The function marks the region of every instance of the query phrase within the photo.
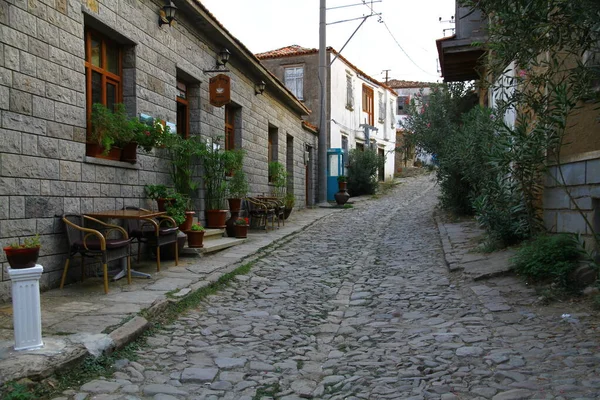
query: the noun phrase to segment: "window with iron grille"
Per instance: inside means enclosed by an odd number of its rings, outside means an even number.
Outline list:
[[[384,122],[386,117],[386,112],[387,108],[384,102],[384,98],[383,93],[380,92],[378,95],[379,95],[379,122]]]

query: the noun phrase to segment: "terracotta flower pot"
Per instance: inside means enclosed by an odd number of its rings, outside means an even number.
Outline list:
[[[249,225],[235,225],[235,237],[238,238],[247,238],[248,226]]]
[[[121,155],[122,149],[118,147],[113,146],[106,155],[104,152],[104,148],[100,145],[92,143],[86,143],[86,154],[92,157],[113,160],[118,161],[121,159]]]
[[[12,269],[19,269],[30,268],[35,266],[39,256],[40,247],[24,248],[19,248],[5,247],[4,250],[6,254],[8,263]]]
[[[193,248],[202,248],[203,246],[203,240],[205,232],[203,231],[195,231],[189,230],[185,232],[187,236],[188,243],[188,247]]]
[[[207,210],[206,212],[207,222],[206,226],[209,228],[216,228],[221,229],[226,227],[227,210]]]
[[[159,211],[164,212],[166,211],[167,203],[172,206],[174,199],[166,198],[158,198],[160,199],[156,199],[157,205],[157,207]]]
[[[240,198],[230,198],[229,200],[228,198],[229,207],[230,211],[238,211],[241,209],[241,205],[242,199]]]
[[[134,164],[137,162],[137,151],[138,143],[136,142],[131,142],[127,144],[122,148],[121,157],[121,161],[128,162]]]
[[[179,226],[179,230],[183,232],[189,231],[193,223],[193,218],[196,212],[192,211],[186,211],[185,214],[185,221],[181,224]]]

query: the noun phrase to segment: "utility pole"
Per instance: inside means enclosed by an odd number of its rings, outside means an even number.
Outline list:
[[[370,135],[370,131],[372,130],[376,132],[379,130],[375,127],[369,124],[365,121],[364,125],[363,123],[358,126],[364,129],[364,131],[365,141],[367,149],[371,149]]]
[[[385,82],[387,85],[388,81],[388,74],[390,70],[391,72],[391,69],[385,69],[387,70],[383,70],[382,73],[386,72],[385,73]]]
[[[327,203],[327,138],[328,129],[326,109],[327,103],[327,70],[328,66],[326,57],[327,53],[326,44],[326,0],[320,0],[319,46],[319,79],[321,87],[320,94],[320,110],[318,148],[318,203]]]

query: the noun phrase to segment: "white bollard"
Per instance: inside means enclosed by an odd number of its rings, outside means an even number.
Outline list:
[[[41,314],[40,299],[39,280],[43,271],[43,266],[37,265],[31,268],[17,269],[7,268],[12,284],[13,323],[14,323],[15,350],[31,350],[43,347],[41,324]]]

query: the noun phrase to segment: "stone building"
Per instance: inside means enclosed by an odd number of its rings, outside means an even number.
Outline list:
[[[164,2],[120,0],[1,1],[0,5],[0,244],[5,245],[36,233],[41,234],[42,246],[39,263],[45,267],[41,288],[57,287],[66,257],[67,244],[60,216],[64,213],[81,213],[121,208],[126,205],[151,206],[144,193],[144,184],[171,184],[168,172],[169,161],[164,150],[156,149],[148,154],[139,152],[135,164],[86,156],[87,117],[93,101],[110,105],[123,102],[130,116],[148,115],[168,122],[182,135],[199,135],[203,138],[223,137],[228,129],[227,146],[246,150],[244,169],[248,177],[251,195],[270,192],[267,169],[269,159],[284,163],[289,174],[288,189],[295,194],[297,208],[313,203],[317,138],[314,130],[300,119],[309,113],[308,108],[277,80],[241,42],[233,36],[197,0],[176,0],[176,24],[158,24]],[[222,49],[230,51],[227,74],[231,79],[231,102],[222,108],[209,104],[208,80],[216,74],[205,70],[214,70]],[[3,272],[0,299],[9,296],[4,253],[0,257]],[[199,191],[195,210],[201,215],[203,193]],[[262,94],[255,89],[263,81],[267,88]]]
[[[384,171],[380,171],[379,177],[381,181],[392,179],[394,171],[395,125],[395,110],[396,93],[389,87],[366,74],[331,47],[327,47],[327,57],[328,72],[327,74],[328,96],[325,109],[328,123],[328,148],[340,148],[347,152],[351,149],[369,146],[376,149],[380,155],[386,157]],[[312,124],[319,125],[320,93],[318,75],[318,49],[305,48],[297,45],[294,45],[256,55],[262,63],[290,89],[313,113],[306,119]],[[375,128],[366,135],[362,124],[367,124]]]

